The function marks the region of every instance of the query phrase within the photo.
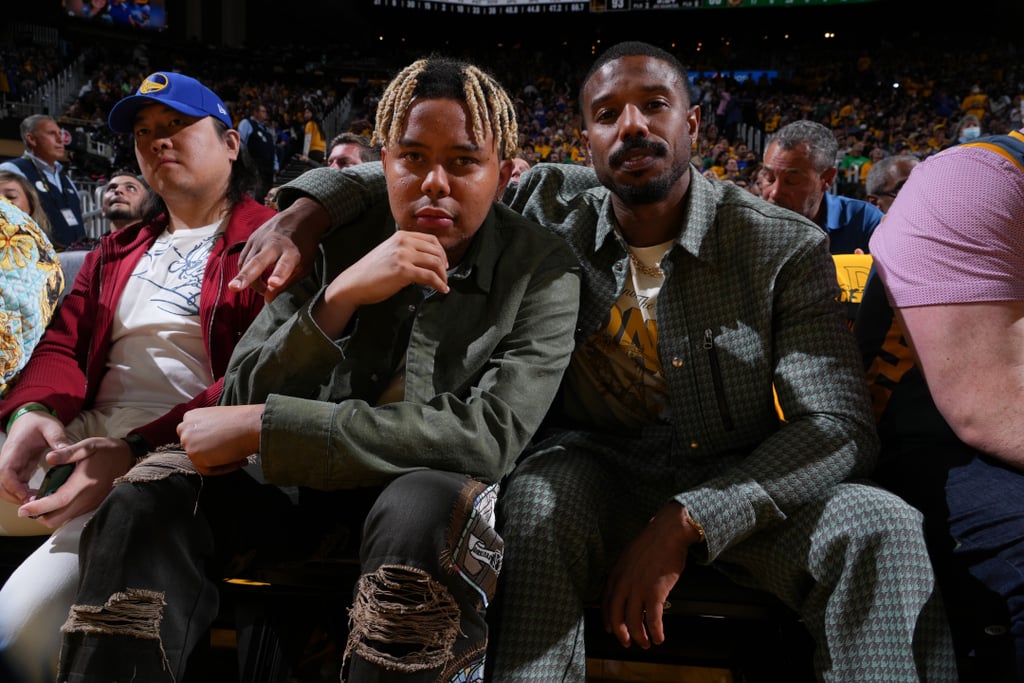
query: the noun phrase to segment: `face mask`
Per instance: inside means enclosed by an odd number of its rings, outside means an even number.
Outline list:
[[[962,132],[962,140],[967,141],[972,140],[979,137],[981,131],[980,127],[965,127]]]

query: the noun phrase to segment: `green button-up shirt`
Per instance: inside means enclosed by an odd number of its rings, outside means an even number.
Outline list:
[[[312,275],[272,301],[239,342],[224,383],[224,404],[266,403],[262,423],[260,451],[266,481],[280,485],[302,485],[325,490],[384,484],[404,472],[428,468],[465,473],[491,483],[509,472],[539,426],[554,397],[571,354],[579,297],[578,266],[565,242],[499,204],[492,209],[456,272],[450,276],[448,295],[410,285],[382,303],[360,307],[342,339],[329,339],[312,320],[311,310],[335,276],[393,233],[395,226],[386,202],[333,231],[321,246],[322,258]],[[375,405],[404,362],[404,399],[397,402]]]

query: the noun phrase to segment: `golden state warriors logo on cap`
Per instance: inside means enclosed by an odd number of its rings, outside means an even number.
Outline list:
[[[138,94],[142,95],[149,94],[162,90],[168,86],[169,82],[167,76],[161,73],[154,73],[147,77],[139,87]]]

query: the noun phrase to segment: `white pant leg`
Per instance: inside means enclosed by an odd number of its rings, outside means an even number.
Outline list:
[[[79,575],[78,553],[79,541],[84,525],[93,516],[91,512],[71,520],[52,533],[44,543],[19,566],[0,590],[0,655],[13,670],[22,676],[25,683],[51,683],[56,680],[58,656],[61,643],[60,628],[66,620],[76,595]]]
[[[24,678],[24,683],[51,683],[56,680],[59,651],[62,639],[60,628],[64,623],[77,594],[79,574],[79,542],[84,525],[95,514],[93,510],[71,520],[52,533],[45,543],[19,566],[0,590],[0,658]],[[157,416],[153,409],[138,409],[131,407],[115,407],[83,411],[64,427],[70,442],[76,442],[88,436],[122,437],[135,427],[150,421]]]

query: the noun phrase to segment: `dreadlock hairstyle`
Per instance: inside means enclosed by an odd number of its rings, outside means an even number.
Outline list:
[[[461,61],[442,57],[431,57],[418,60],[401,70],[391,81],[380,99],[372,141],[373,145],[387,145],[397,143],[405,126],[411,102],[414,98],[449,99],[464,102],[468,108],[476,142],[482,142],[487,133],[493,134],[501,159],[511,159],[516,155],[518,147],[518,133],[515,108],[505,89],[492,77],[477,67]]]

